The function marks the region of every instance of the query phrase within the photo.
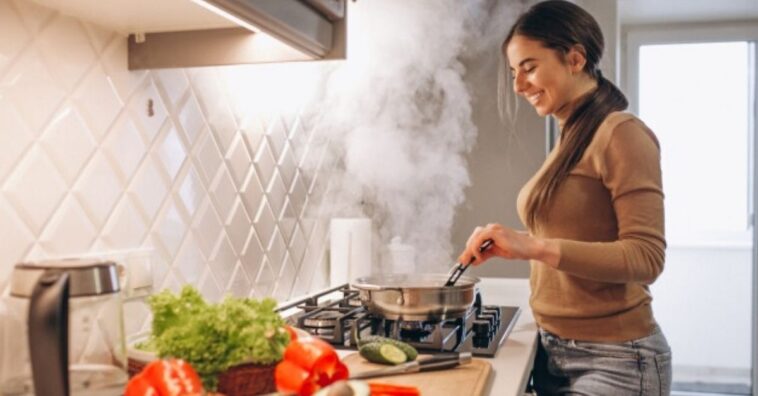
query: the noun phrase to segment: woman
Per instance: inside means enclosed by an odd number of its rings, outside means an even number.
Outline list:
[[[559,141],[542,166],[520,191],[517,201],[518,212],[529,233],[521,232],[496,224],[476,228],[458,260],[479,264],[494,256],[510,259],[530,259],[531,308],[539,328],[540,342],[533,372],[533,385],[538,394],[623,395],[657,395],[670,393],[671,351],[653,316],[649,286],[663,270],[665,244],[659,146],[654,134],[633,115],[622,112],[627,106],[627,99],[613,84],[602,76],[598,66],[604,44],[602,34],[594,18],[578,6],[564,1],[545,1],[534,6],[518,19],[502,45],[502,50],[511,71],[513,90],[528,101],[541,116],[553,115],[557,120],[561,131]],[[477,248],[490,239],[495,242],[489,250],[480,253]]]

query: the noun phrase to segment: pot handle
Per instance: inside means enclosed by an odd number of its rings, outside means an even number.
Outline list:
[[[50,396],[69,396],[68,355],[68,319],[69,277],[68,273],[55,270],[48,270],[40,276],[35,286],[30,299],[28,318],[28,338],[35,394]]]

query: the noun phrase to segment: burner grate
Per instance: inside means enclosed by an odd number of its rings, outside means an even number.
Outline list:
[[[518,307],[490,306],[481,305],[481,296],[477,294],[475,306],[463,317],[438,321],[422,321],[392,320],[375,316],[370,313],[362,306],[357,290],[351,289],[345,284],[279,307],[280,313],[294,308],[298,312],[288,318],[288,322],[339,347],[355,349],[353,339],[360,338],[371,335],[379,335],[407,342],[422,352],[431,353],[458,351],[470,351],[476,356],[493,357],[509,334],[520,312]]]

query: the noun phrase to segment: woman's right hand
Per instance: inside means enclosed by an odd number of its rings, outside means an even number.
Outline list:
[[[534,259],[543,261],[555,267],[560,257],[558,246],[552,241],[534,237],[523,231],[519,231],[497,224],[489,224],[484,227],[476,227],[467,242],[465,250],[461,254],[458,259],[460,263],[478,265],[495,256],[507,259]],[[492,246],[483,252],[479,252],[479,248],[488,239],[493,241]]]

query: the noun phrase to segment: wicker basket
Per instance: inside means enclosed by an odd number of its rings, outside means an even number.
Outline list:
[[[261,365],[248,363],[234,366],[223,372],[218,375],[218,387],[217,391],[228,396],[250,396],[268,393],[276,391],[274,376],[275,364],[269,365]],[[128,362],[128,371],[130,378],[141,371],[147,365],[148,361],[139,360],[129,357]]]

